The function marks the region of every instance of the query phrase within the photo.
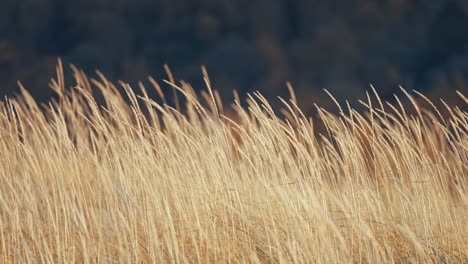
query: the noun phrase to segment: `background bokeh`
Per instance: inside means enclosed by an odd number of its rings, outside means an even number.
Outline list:
[[[224,96],[229,97],[233,88],[243,92],[258,90],[272,97],[287,94],[286,81],[290,81],[295,88],[301,105],[305,108],[312,107],[310,103],[325,97],[322,88],[327,88],[341,100],[363,98],[371,82],[385,98],[398,91],[400,83],[404,88],[421,90],[435,98],[454,96],[453,90],[466,90],[465,80],[468,75],[468,0],[332,0],[328,1],[316,0],[86,0],[74,1],[52,0],[0,0],[0,91],[2,96],[11,95],[18,91],[16,81],[20,79],[38,100],[46,100],[53,95],[47,84],[59,57],[67,64],[71,62],[92,75],[97,68],[111,79],[134,83],[151,75],[158,79],[166,78],[162,64],[169,64],[176,78],[188,81],[197,89],[204,88],[200,67],[205,64],[214,85]]]

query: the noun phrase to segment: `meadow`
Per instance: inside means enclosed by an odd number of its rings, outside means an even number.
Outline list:
[[[290,98],[282,99],[283,109],[274,109],[261,93],[253,93],[242,99],[236,92],[233,105],[225,105],[204,71],[206,90],[199,95],[188,83],[175,81],[171,75],[161,84],[172,89],[166,91],[151,77],[151,86],[130,87],[127,83],[112,83],[99,73],[94,80],[72,66],[74,78],[72,88],[65,84],[63,68],[60,62],[51,85],[58,97],[44,104],[37,103],[20,83],[21,95],[0,102],[0,262],[9,263],[468,263],[468,212],[467,208],[468,154],[468,100],[462,92],[456,92],[464,103],[463,107],[433,102],[422,94],[401,89],[393,102],[383,101],[372,88],[361,102],[367,111],[357,111],[346,104],[337,106],[339,111],[333,112],[316,105],[317,116],[312,118],[302,113],[291,87]],[[157,101],[148,95],[150,89],[160,95]],[[175,104],[169,103],[168,95],[178,97]]]

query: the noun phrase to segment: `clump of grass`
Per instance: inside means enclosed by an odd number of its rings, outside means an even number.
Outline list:
[[[137,96],[127,84],[122,83],[123,93],[103,76],[98,80],[91,80],[74,67],[76,86],[65,90],[62,66],[58,65],[58,78],[50,83],[59,98],[40,107],[24,88],[19,98],[2,100],[0,110],[0,260],[6,263],[100,263],[177,262],[212,263],[235,262],[270,263],[274,262],[361,263],[468,263],[467,237],[468,113],[462,108],[446,105],[447,118],[428,100],[429,108],[421,108],[411,94],[403,95],[412,103],[413,115],[398,99],[396,105],[369,97],[363,104],[369,109],[364,114],[348,107],[335,115],[317,106],[319,118],[312,120],[303,114],[294,99],[284,101],[284,117],[278,116],[263,96],[257,93],[249,96],[243,107],[237,98],[232,115],[224,114],[220,98],[206,76],[207,90],[201,101],[189,85],[168,81],[181,97],[181,104],[174,108],[165,103],[164,93],[155,81],[151,80],[163,103],[150,99],[143,84]],[[321,134],[316,130],[319,121],[325,128]],[[101,105],[97,103],[96,92],[104,99]],[[464,94],[458,94],[468,104]]]

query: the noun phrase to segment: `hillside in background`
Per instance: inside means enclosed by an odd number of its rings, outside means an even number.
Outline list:
[[[72,1],[46,0],[2,0],[0,4],[0,94],[10,95],[18,91],[16,81],[21,79],[37,99],[46,100],[53,94],[46,85],[59,56],[67,63],[73,63],[91,73],[98,68],[112,80],[123,79],[131,83],[150,75],[165,79],[162,64],[169,64],[176,77],[183,77],[199,90],[203,85],[199,65],[206,65],[216,88],[226,95],[233,89],[244,91],[260,90],[267,95],[285,95],[285,81],[291,81],[298,93],[301,104],[307,111],[310,98],[323,95],[321,88],[327,88],[340,99],[362,97],[369,84],[373,83],[383,97],[388,98],[402,85],[406,88],[422,90],[430,96],[437,97],[448,89],[465,90],[465,77],[468,73],[468,6],[465,1],[444,1],[440,0],[418,1],[373,0],[333,1],[304,0],[300,1],[278,0],[205,0],[201,1],[181,0],[169,1],[131,0],[94,0]]]

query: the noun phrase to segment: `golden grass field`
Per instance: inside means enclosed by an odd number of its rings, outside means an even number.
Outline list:
[[[136,94],[125,84],[114,85],[99,74],[98,80],[89,79],[80,71],[73,67],[75,79],[73,88],[66,88],[60,62],[56,78],[50,82],[58,98],[40,107],[23,87],[19,97],[3,99],[0,108],[0,263],[391,263],[468,263],[468,212],[467,207],[468,151],[468,99],[460,92],[456,92],[465,105],[456,107],[445,104],[440,110],[422,94],[409,94],[401,90],[395,104],[384,102],[373,92],[361,103],[367,107],[365,114],[342,105],[343,110],[334,114],[317,106],[319,117],[311,119],[301,113],[291,88],[291,99],[285,99],[282,115],[277,113],[262,95],[254,92],[242,104],[237,96],[231,113],[227,115],[205,72],[206,92],[199,96],[185,83],[176,84],[171,75],[167,82],[177,92],[181,105],[170,107],[159,85],[151,78],[152,87],[140,86]],[[155,89],[161,97],[159,103],[149,98],[146,89]],[[104,102],[100,106],[95,99],[97,92]],[[427,107],[419,106],[422,99]]]

